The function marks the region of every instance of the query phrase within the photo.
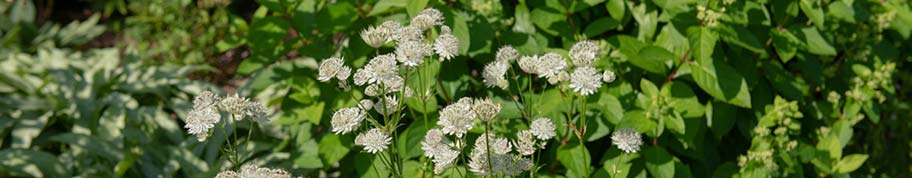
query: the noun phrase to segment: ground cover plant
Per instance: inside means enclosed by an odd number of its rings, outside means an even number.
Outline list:
[[[309,0],[108,0],[102,1],[0,0],[0,173],[0,177],[573,177],[903,177],[912,169],[910,105],[912,8],[909,1],[839,0],[683,0],[540,0],[337,0],[331,1]]]

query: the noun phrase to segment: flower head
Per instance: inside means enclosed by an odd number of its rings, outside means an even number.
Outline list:
[[[355,141],[355,145],[362,146],[366,152],[374,154],[383,151],[387,148],[390,143],[391,139],[388,133],[377,128],[373,128],[356,136]]]
[[[395,34],[392,35],[395,40],[399,43],[411,41],[421,41],[424,39],[423,30],[414,26],[406,26],[398,29]]]
[[[325,82],[330,80],[335,77],[340,80],[346,80],[351,73],[351,69],[343,64],[343,58],[332,57],[322,61],[318,69],[319,75],[317,79],[320,81]]]
[[[536,66],[537,70],[536,71],[540,78],[548,78],[558,74],[562,71],[566,70],[568,65],[565,60],[561,55],[554,53],[548,53],[538,58],[541,60],[538,66]]]
[[[213,107],[203,107],[201,108],[195,108],[191,110],[187,115],[184,128],[188,129],[188,133],[195,135],[200,142],[205,141],[209,134],[209,130],[215,126],[220,120],[220,115],[218,111]]]
[[[376,27],[371,26],[361,31],[360,35],[363,41],[370,46],[374,48],[378,48],[385,44],[390,38],[391,33],[381,26]]]
[[[385,54],[383,55],[379,55],[375,57],[366,64],[362,69],[358,69],[353,78],[356,85],[373,84],[378,83],[385,82],[389,83],[390,81],[401,80],[401,76],[398,75],[398,66],[396,63],[396,54]]]
[[[347,108],[343,108],[333,113],[331,120],[332,132],[339,134],[345,134],[357,129],[360,125],[361,121],[364,119],[366,114],[365,111],[358,107],[351,107]]]
[[[509,82],[505,79],[505,75],[510,66],[510,64],[499,61],[495,61],[488,64],[484,67],[483,74],[483,80],[486,86],[491,87],[498,87],[502,89],[506,89],[509,85]]]
[[[267,123],[271,121],[269,117],[268,116],[268,108],[263,104],[258,101],[249,101],[246,106],[243,110],[243,112],[245,116],[250,118],[259,123],[263,124]]]
[[[552,138],[556,135],[555,131],[555,127],[551,120],[547,118],[539,118],[535,120],[534,120],[530,126],[530,130],[531,134],[535,136],[540,140],[548,140]]]
[[[490,98],[486,98],[482,99],[476,99],[472,107],[478,118],[483,121],[488,122],[493,120],[499,113],[501,109],[501,105],[495,102]]]
[[[419,41],[406,41],[399,44],[395,51],[396,55],[396,59],[403,65],[410,67],[415,67],[423,63],[425,57],[431,55],[433,52],[430,46]]]
[[[473,104],[472,99],[468,98],[462,98],[457,102],[448,106],[447,106],[440,111],[440,117],[436,124],[442,126],[441,131],[449,135],[453,135],[459,137],[464,136],[473,126],[473,120],[476,116],[474,111],[472,109]]]
[[[358,107],[365,111],[368,111],[372,109],[374,103],[371,100],[367,99],[363,99],[359,101]]]
[[[518,64],[523,71],[530,74],[538,74],[539,68],[540,64],[541,66],[541,61],[539,57],[537,56],[523,56],[519,58],[518,63]]]
[[[533,135],[531,130],[523,130],[517,133],[517,139],[512,142],[514,147],[518,153],[525,156],[532,155],[536,150],[535,145],[536,143],[535,136]]]
[[[615,145],[620,149],[627,153],[634,153],[639,151],[641,145],[643,144],[641,136],[637,131],[631,128],[622,128],[617,130],[612,134],[611,138],[614,145]]]
[[[594,93],[601,87],[602,83],[602,78],[601,74],[596,71],[594,67],[584,66],[582,67],[577,67],[571,75],[570,78],[570,83],[569,87],[573,89],[573,91],[579,94],[584,96],[589,95]]]
[[[511,46],[507,45],[502,47],[497,51],[495,59],[497,61],[509,64],[518,58],[519,54],[517,50]]]
[[[272,169],[260,167],[253,165],[245,165],[237,172],[229,170],[221,172],[215,177],[218,178],[277,178],[289,178],[293,176],[286,171],[281,169]]]
[[[194,107],[192,108],[197,109],[206,108],[215,106],[220,101],[220,97],[216,94],[212,92],[208,91],[204,91],[197,95],[194,99],[193,101]]]
[[[398,100],[399,99],[394,96],[387,96],[380,98],[378,102],[375,103],[374,109],[379,113],[383,115],[390,115],[397,111],[398,105]]]
[[[565,71],[560,71],[558,74],[547,78],[549,84],[556,85],[559,83],[566,81],[570,79],[570,74],[569,74]]]
[[[441,35],[436,39],[433,47],[436,53],[440,56],[440,60],[442,61],[451,59],[457,55],[459,46],[459,40],[455,36],[451,34],[450,28],[447,26],[441,26]]]
[[[249,99],[241,97],[236,93],[234,95],[230,95],[220,101],[219,106],[221,109],[235,116],[235,120],[239,120],[243,119],[244,111],[248,105]]]
[[[430,129],[425,136],[425,138],[422,142],[422,149],[425,153],[425,157],[431,158],[435,165],[435,174],[440,174],[444,169],[448,168],[451,163],[459,156],[459,152],[454,149],[450,146],[451,142],[445,137],[440,129]]]
[[[600,50],[598,45],[589,40],[585,40],[575,43],[571,48],[569,55],[575,66],[591,66],[593,62],[597,59],[596,57]]]
[[[427,30],[434,26],[443,24],[444,17],[441,12],[433,8],[425,9],[413,18],[410,25],[422,30]]]
[[[605,71],[602,76],[603,76],[603,78],[602,80],[607,83],[609,83],[613,82],[616,78],[616,74],[612,71]]]

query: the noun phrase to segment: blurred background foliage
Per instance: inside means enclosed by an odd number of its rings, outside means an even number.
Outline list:
[[[564,53],[577,41],[591,38],[603,47],[597,67],[614,70],[620,78],[588,99],[592,107],[583,112],[598,119],[590,124],[584,147],[560,140],[544,151],[540,175],[552,177],[613,177],[904,177],[912,172],[910,91],[912,56],[912,4],[903,0],[828,0],[736,1],[657,0],[641,1],[611,0],[545,0],[541,1],[455,0],[255,0],[101,0],[97,1],[1,0],[0,5],[0,167],[0,177],[211,177],[229,166],[219,154],[225,134],[216,132],[211,142],[201,143],[185,132],[182,120],[194,95],[208,89],[251,96],[275,108],[274,125],[254,128],[258,133],[242,156],[244,162],[286,169],[295,174],[312,177],[387,177],[378,161],[351,144],[353,136],[331,134],[328,118],[335,109],[354,105],[356,100],[335,86],[316,82],[316,65],[322,59],[334,56],[343,57],[357,68],[365,64],[369,57],[394,50],[388,46],[376,50],[366,45],[358,34],[366,27],[388,21],[405,22],[426,7],[438,8],[460,41],[459,56],[450,62],[432,67],[431,75],[439,76],[431,106],[423,106],[416,100],[406,101],[410,109],[428,115],[459,97],[490,96],[507,106],[513,105],[512,97],[504,91],[485,89],[479,76],[482,65],[493,60],[497,47],[511,44],[523,54]],[[609,149],[611,129],[630,126],[647,135],[647,146],[637,156],[620,158],[618,149]],[[398,145],[406,155],[406,177],[419,176],[421,152],[416,146],[423,137],[424,127],[403,127]],[[538,114],[562,122],[569,102],[555,89],[542,90]],[[506,106],[500,118],[522,118],[520,109]],[[566,135],[566,123],[557,123],[559,135]],[[625,170],[622,175],[611,174],[616,168]]]

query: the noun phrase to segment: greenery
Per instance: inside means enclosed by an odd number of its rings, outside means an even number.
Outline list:
[[[307,177],[904,177],[912,172],[912,129],[909,85],[912,81],[912,2],[900,0],[657,0],[643,1],[621,0],[255,0],[106,0],[100,1],[2,0],[0,10],[0,177],[211,177],[249,165],[284,170],[293,175]],[[433,50],[412,67],[399,58],[392,72],[402,85],[392,87],[389,79],[359,83],[359,72],[390,53],[402,59],[405,31],[396,31],[379,45],[371,44],[367,30],[394,21],[405,27],[421,25],[414,18],[427,14],[428,9],[438,9],[443,21],[419,32],[419,43],[433,46],[447,34],[459,40],[452,59]],[[241,119],[219,104],[217,122],[202,139],[188,131],[199,108],[193,99],[210,90],[223,100],[235,95],[265,104],[269,121]],[[452,164],[437,171],[438,160],[423,148],[431,134],[440,131],[453,112],[474,114],[464,135],[440,134],[445,147],[457,152]],[[521,57],[558,58],[566,65],[552,77],[526,70]],[[389,136],[391,143],[378,152],[369,151],[358,138],[374,129]],[[349,132],[338,132],[337,114],[346,109],[364,112],[364,119]],[[578,83],[584,67],[594,68],[597,84],[592,94],[581,93]],[[578,62],[577,44],[588,41],[597,47],[593,64]],[[642,145],[632,151],[619,147],[619,133],[633,130]],[[534,154],[522,155],[519,144],[527,130],[535,134]],[[539,118],[552,122],[556,133],[551,139],[538,139]],[[343,76],[335,72],[325,79],[327,61],[337,60],[351,72]],[[510,45],[520,56],[505,60],[499,51]],[[500,140],[516,149],[508,154],[494,153]],[[485,118],[479,103],[498,108],[492,118]],[[478,152],[484,152],[485,164],[471,163]],[[494,169],[497,163],[514,165],[513,169]],[[531,163],[530,169],[515,169],[525,161]],[[365,108],[361,100],[370,100],[374,109]],[[491,78],[498,64],[507,67]],[[615,79],[602,78],[612,71]]]

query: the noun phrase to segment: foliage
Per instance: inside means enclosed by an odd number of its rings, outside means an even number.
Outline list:
[[[31,1],[0,1],[0,69],[0,161],[0,176],[22,177],[207,177],[245,165],[277,167],[301,176],[358,177],[474,177],[466,158],[438,175],[420,145],[446,108],[462,98],[489,98],[501,107],[495,123],[476,121],[465,137],[450,137],[467,158],[473,144],[488,132],[512,140],[539,118],[550,118],[558,132],[534,158],[534,168],[517,176],[570,177],[901,177],[910,173],[909,111],[911,53],[912,5],[906,1],[808,0],[785,1],[695,1],[555,0],[533,1],[461,0],[450,1],[360,0],[257,0],[248,15],[235,6],[243,1],[212,5],[195,1],[104,1],[100,15],[64,26],[53,23],[36,24]],[[379,125],[394,138],[388,150],[374,155],[354,143],[358,134],[333,134],[332,118],[336,111],[359,106],[360,99],[378,99],[368,95],[365,86],[318,80],[320,63],[336,56],[355,73],[380,54],[395,53],[398,43],[389,43],[374,49],[362,36],[364,30],[390,20],[406,25],[426,8],[437,8],[459,43],[455,58],[442,62],[431,56],[414,69],[402,70],[405,86],[416,92],[412,98],[399,93],[395,120],[365,121],[354,133],[361,133]],[[271,124],[213,131],[212,139],[201,143],[183,129],[191,98],[203,90],[219,90],[212,86],[186,79],[188,73],[207,70],[199,65],[231,50],[250,50],[237,69],[235,77],[248,81],[235,92],[266,104],[275,110]],[[513,46],[521,56],[540,56],[551,53],[570,59],[574,44],[588,39],[600,48],[593,69],[613,72],[617,78],[600,85],[591,96],[577,93],[566,80],[553,82],[511,66],[504,75],[508,87],[486,86],[486,65],[497,63],[497,51],[505,46]],[[616,148],[611,134],[628,127],[645,136],[637,153]],[[114,31],[125,40],[115,48],[87,49],[79,47],[107,30]],[[430,44],[445,32],[437,26],[423,34]],[[127,16],[110,24],[96,24],[112,13]],[[223,146],[246,145],[233,151],[242,155],[233,157],[223,153]],[[583,66],[568,60],[567,73]]]

